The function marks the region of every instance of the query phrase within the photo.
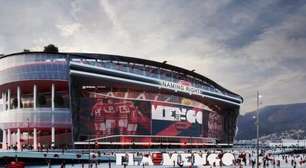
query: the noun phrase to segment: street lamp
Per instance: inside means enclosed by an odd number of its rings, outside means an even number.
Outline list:
[[[29,126],[29,118],[27,118],[27,133],[28,131],[27,138],[27,147],[29,150],[29,133],[30,135]]]
[[[257,91],[257,101],[256,116],[256,120],[257,136],[256,151],[257,161],[257,165],[256,163],[257,168],[259,168],[259,112],[260,98],[262,97],[259,93],[259,91]]]

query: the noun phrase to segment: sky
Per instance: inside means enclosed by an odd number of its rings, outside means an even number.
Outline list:
[[[194,69],[199,73],[215,81],[226,88],[242,96],[245,100],[241,107],[241,114],[252,111],[256,108],[256,93],[258,89],[262,96],[262,106],[277,104],[284,104],[306,102],[306,0],[300,0],[183,0],[95,0],[54,0],[50,1],[34,0],[18,0],[14,1],[0,0],[0,53],[5,54],[23,51],[23,49],[29,49],[33,51],[41,51],[43,47],[52,43],[59,47],[60,52],[92,52],[123,55],[160,61],[168,60],[168,64],[179,66],[190,70]]]

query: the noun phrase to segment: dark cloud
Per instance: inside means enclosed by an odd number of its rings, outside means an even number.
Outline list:
[[[94,1],[80,0],[71,1],[67,0],[39,1],[34,0],[24,1],[10,1],[0,0],[0,53],[6,53],[17,52],[27,48],[34,50],[41,50],[45,44],[53,43],[59,46],[62,51],[71,51],[94,52],[118,54],[139,57],[161,61],[166,60],[170,63],[189,69],[194,69],[198,72],[214,80],[245,97],[245,102],[242,106],[242,113],[253,110],[255,105],[255,97],[257,89],[263,93],[263,105],[283,103],[306,102],[306,78],[304,73],[306,69],[306,2],[302,0],[291,1],[285,0],[260,0],[256,1],[248,0],[235,1],[231,0],[209,0],[204,2],[200,0],[184,1],[139,1],[117,0],[113,1],[101,0]]]

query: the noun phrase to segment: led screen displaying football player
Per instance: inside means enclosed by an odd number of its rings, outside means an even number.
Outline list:
[[[102,89],[95,87],[85,88],[81,90],[79,99],[76,99],[78,104],[77,108],[74,113],[74,123],[81,123],[74,126],[74,135],[76,140],[81,141],[88,139],[99,138],[110,138],[119,135],[123,135],[118,139],[113,141],[128,142],[144,141],[153,142],[150,136],[157,137],[203,137],[222,138],[224,130],[223,116],[211,109],[203,103],[187,98],[176,95],[171,95],[163,93],[145,92],[138,90],[102,87]],[[132,138],[128,138],[137,136],[137,140]]]
[[[148,112],[147,113],[144,111],[149,111],[150,105],[149,107],[149,102],[133,101],[129,100],[115,99],[107,98],[109,99],[98,99],[92,108],[91,112],[94,134],[99,137],[114,135],[127,135],[146,134],[150,134],[150,116]]]

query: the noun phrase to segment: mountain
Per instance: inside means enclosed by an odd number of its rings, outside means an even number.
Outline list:
[[[306,103],[300,103],[296,104],[276,105],[271,106],[267,106],[260,109],[259,117],[260,123],[260,136],[262,137],[278,139],[285,138],[302,138],[306,137]],[[245,140],[252,139],[256,138],[256,127],[255,123],[256,119],[256,112],[250,112],[246,114],[238,116],[238,132],[236,138],[238,140]]]

